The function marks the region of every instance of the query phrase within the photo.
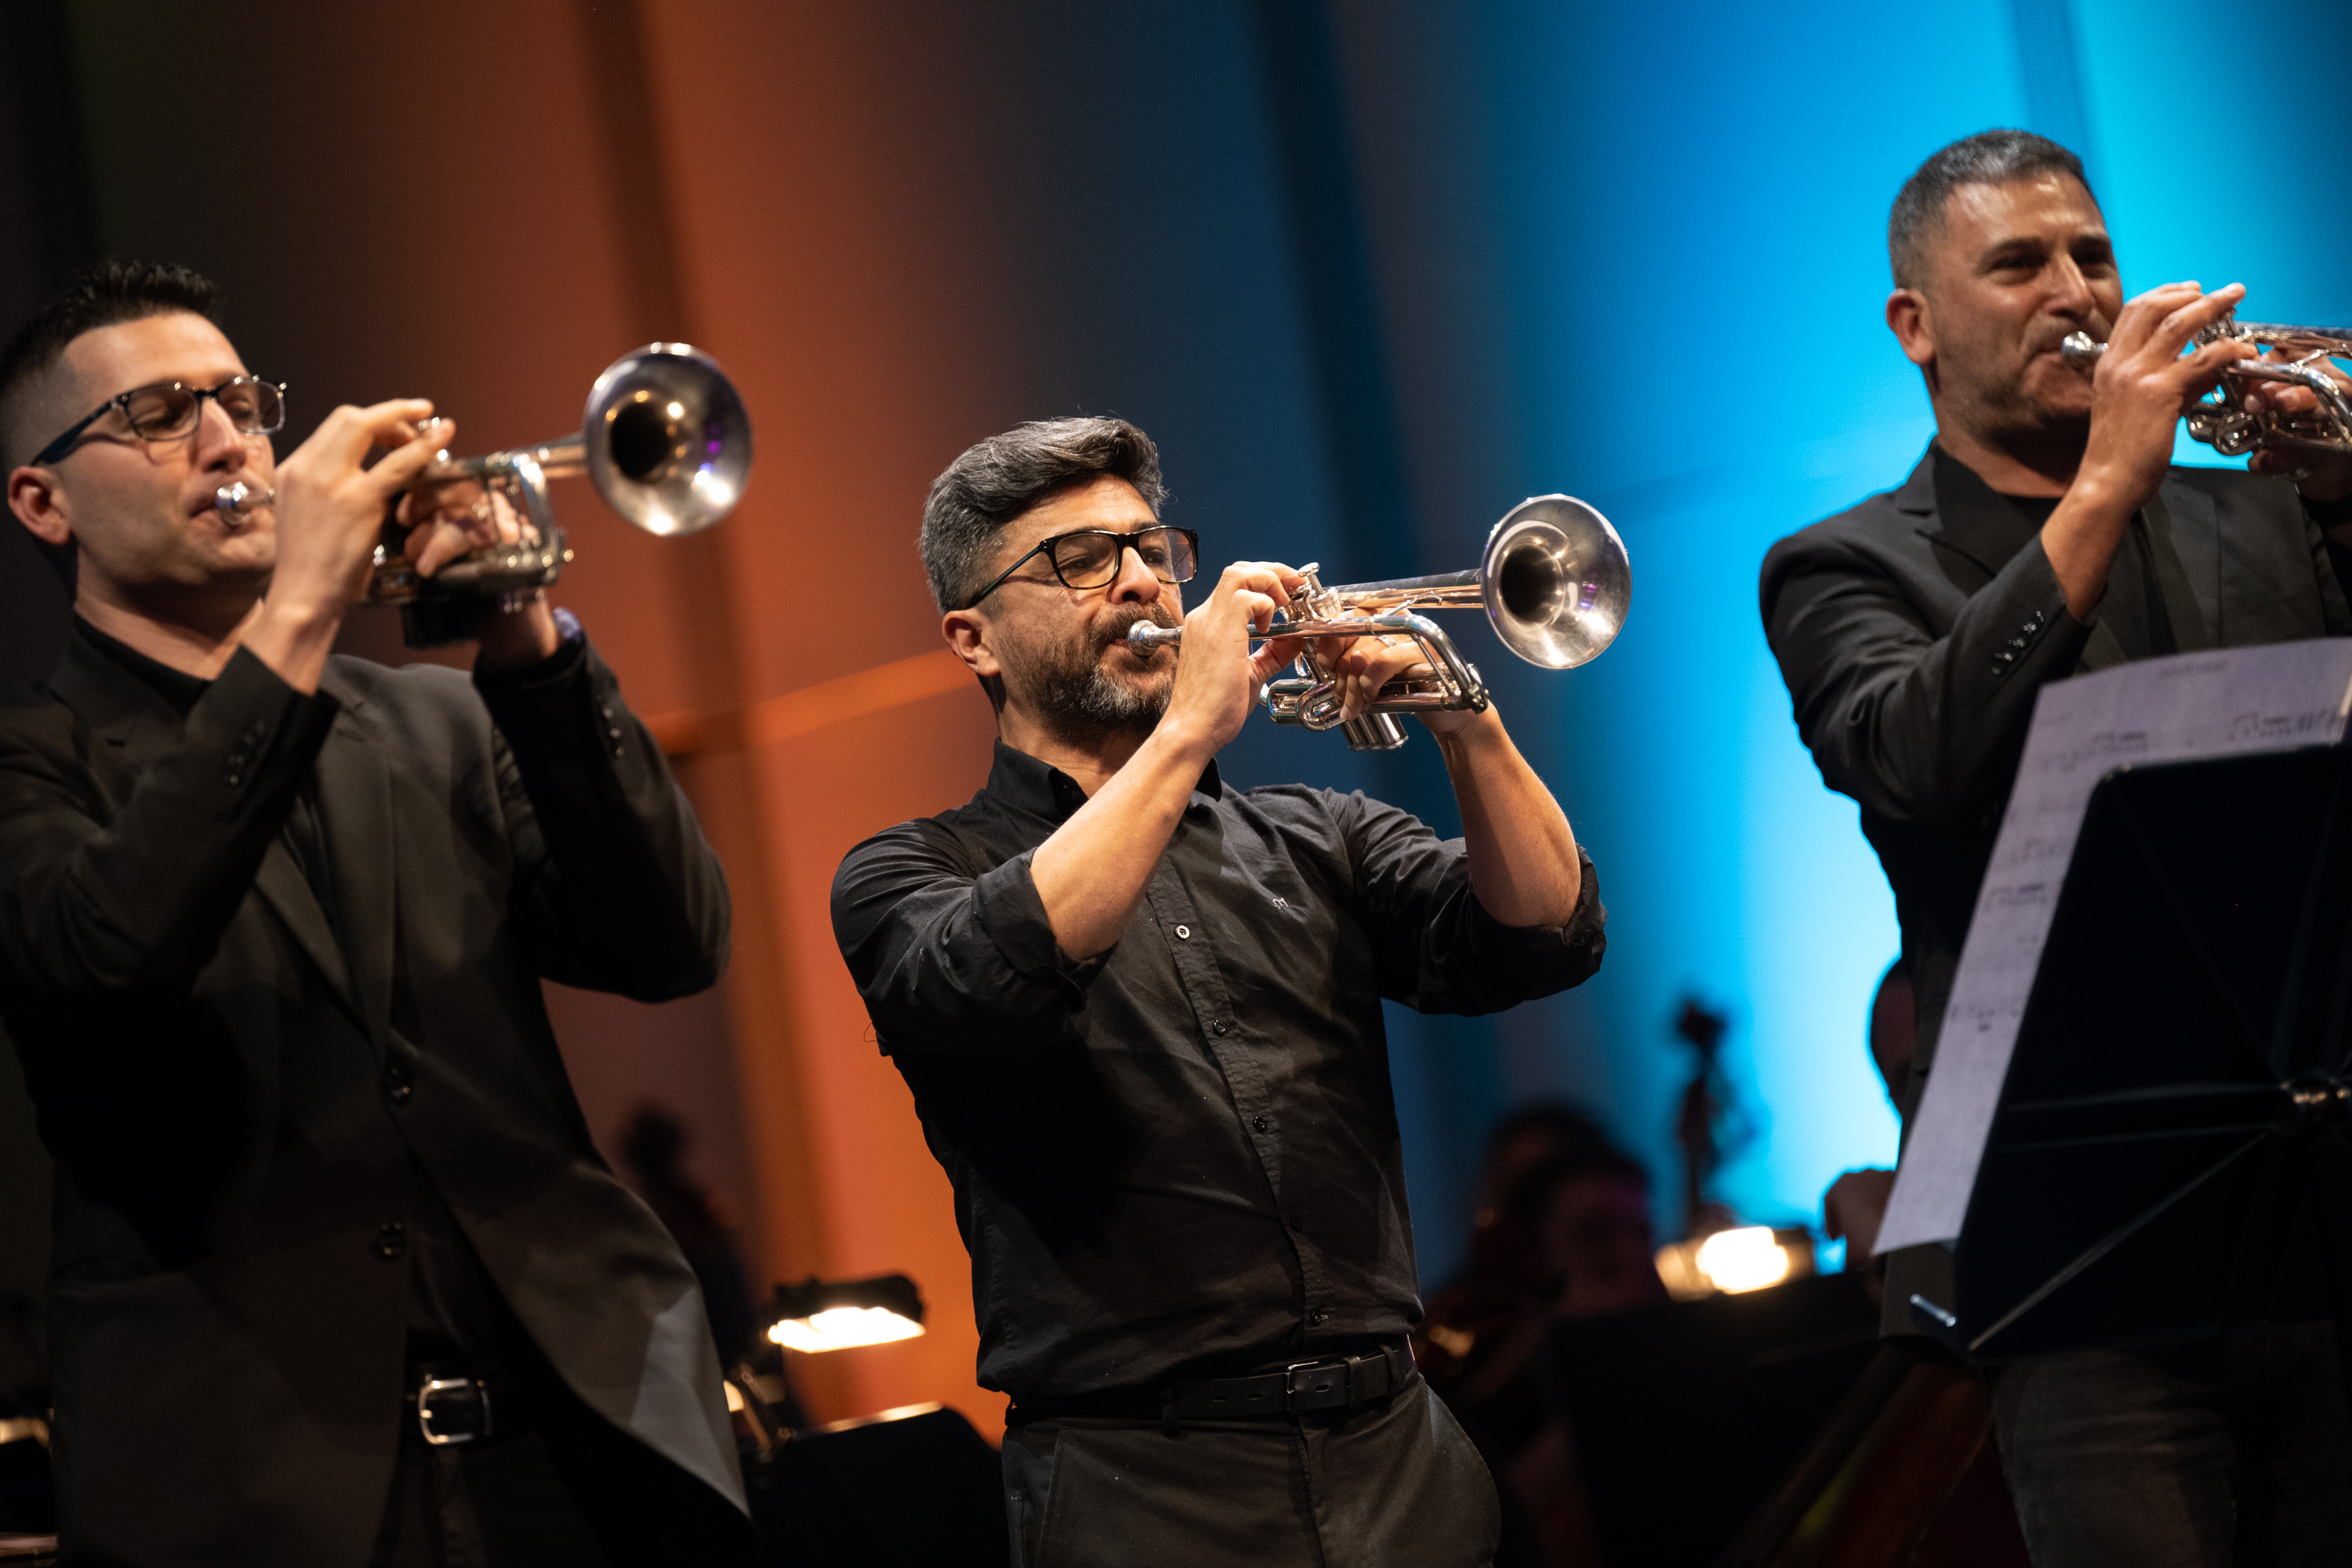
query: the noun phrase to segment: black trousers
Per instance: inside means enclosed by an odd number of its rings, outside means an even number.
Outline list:
[[[1161,1423],[1104,1417],[1062,1417],[1032,1422],[1007,1431],[1003,1458],[1013,1564],[1019,1568],[1478,1568],[1491,1562],[1500,1521],[1496,1494],[1486,1467],[1450,1413],[1416,1373],[1387,1403],[1360,1409],[1250,1421],[1184,1424],[1172,1437]]]
[[[428,1446],[410,1415],[404,1423],[399,1459],[370,1568],[705,1568],[750,1563],[754,1543],[750,1523],[716,1493],[600,1416],[547,1373],[532,1379],[530,1430],[471,1444]]]
[[[1993,1384],[1993,1415],[2003,1463],[2035,1568],[2287,1568],[2345,1563],[2352,1554],[2352,1424],[2347,1418],[2332,1325],[2312,1323],[2141,1353],[2097,1352],[2029,1358],[2002,1368]]]

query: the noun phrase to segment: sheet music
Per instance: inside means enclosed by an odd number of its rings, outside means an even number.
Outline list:
[[[2015,784],[1969,929],[1933,1064],[1876,1244],[1877,1251],[1957,1239],[2074,847],[2094,787],[2115,767],[2334,744],[2342,739],[2352,703],[2352,637],[2186,654],[2136,662],[2048,685],[2040,692]]]

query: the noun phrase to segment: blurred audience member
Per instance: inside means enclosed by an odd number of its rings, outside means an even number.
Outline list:
[[[1506,1116],[1490,1132],[1475,1190],[1468,1258],[1462,1273],[1432,1298],[1421,1329],[1416,1331],[1416,1351],[1425,1375],[1437,1379],[1459,1375],[1471,1344],[1489,1325],[1514,1322],[1546,1300],[1553,1281],[1542,1265],[1538,1237],[1507,1212],[1510,1194],[1529,1172],[1560,1159],[1616,1152],[1605,1131],[1586,1112],[1559,1102],[1537,1102]]]
[[[1893,1170],[1873,1168],[1849,1171],[1836,1180],[1824,1196],[1824,1226],[1830,1237],[1846,1240],[1845,1268],[1849,1272],[1866,1269],[1866,1284],[1874,1301],[1882,1290],[1883,1263],[1871,1256],[1895,1177]],[[1888,1096],[1900,1113],[1906,1106],[1916,1029],[1913,988],[1905,961],[1899,956],[1884,974],[1872,1002],[1868,1032],[1869,1051]]]
[[[1650,1182],[1645,1170],[1617,1148],[1591,1119],[1565,1108],[1549,1107],[1520,1113],[1503,1123],[1492,1140],[1471,1267],[1455,1285],[1434,1299],[1418,1337],[1428,1346],[1423,1369],[1467,1430],[1496,1478],[1507,1517],[1495,1568],[1566,1568],[1596,1562],[1572,1437],[1549,1399],[1546,1343],[1554,1323],[1662,1303],[1667,1295],[1654,1266]],[[1528,1161],[1528,1149],[1549,1151]]]

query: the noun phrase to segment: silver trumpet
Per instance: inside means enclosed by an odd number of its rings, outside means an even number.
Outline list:
[[[390,537],[377,547],[363,603],[402,607],[404,637],[411,646],[432,646],[469,637],[485,596],[512,605],[555,581],[574,555],[555,519],[547,482],[584,474],[608,506],[626,521],[659,537],[690,533],[722,520],[734,509],[745,487],[751,460],[751,427],[741,399],[714,359],[687,343],[656,342],[624,356],[606,368],[592,386],[579,433],[539,445],[454,460],[444,457],[421,473],[417,489],[471,480],[505,497],[520,514],[520,537],[479,547],[425,578]],[[274,497],[237,485],[222,489],[216,501],[225,521],[232,522]]]
[[[2352,456],[2352,397],[2328,372],[2326,360],[2352,358],[2352,331],[2236,321],[2232,314],[2200,329],[2191,341],[2196,347],[2224,341],[2246,341],[2288,357],[2236,362],[2226,367],[2213,394],[2187,415],[2189,437],[2231,458],[2262,448]],[[2317,409],[2292,416],[2270,408],[2252,396],[2257,383],[2302,385],[2317,395]],[[2060,352],[2066,362],[2087,371],[2095,366],[2107,347],[2080,331],[2063,340]]]
[[[1390,635],[1411,637],[1421,647],[1426,669],[1387,683],[1373,706],[1355,720],[1341,720],[1341,698],[1328,662],[1310,643],[1288,677],[1267,682],[1260,694],[1274,721],[1320,731],[1339,728],[1353,750],[1390,750],[1403,744],[1407,734],[1392,715],[1398,712],[1486,710],[1491,700],[1475,666],[1462,658],[1447,633],[1418,609],[1483,608],[1506,646],[1526,661],[1554,670],[1574,668],[1597,658],[1617,637],[1629,608],[1631,578],[1626,549],[1613,527],[1593,508],[1564,494],[1524,500],[1494,526],[1476,568],[1409,578],[1326,587],[1313,564],[1304,567],[1305,587],[1262,637],[1354,637]],[[1128,634],[1129,645],[1142,651],[1181,642],[1183,628],[1138,624]]]

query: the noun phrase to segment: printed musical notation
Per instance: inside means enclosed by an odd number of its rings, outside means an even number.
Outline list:
[[[1877,1242],[1877,1251],[1957,1238],[2085,809],[2098,782],[2120,767],[2337,743],[2352,707],[2352,639],[2328,639],[2176,656],[2130,664],[2050,685],[2040,692],[2016,780],[1963,949],[1933,1063]]]

